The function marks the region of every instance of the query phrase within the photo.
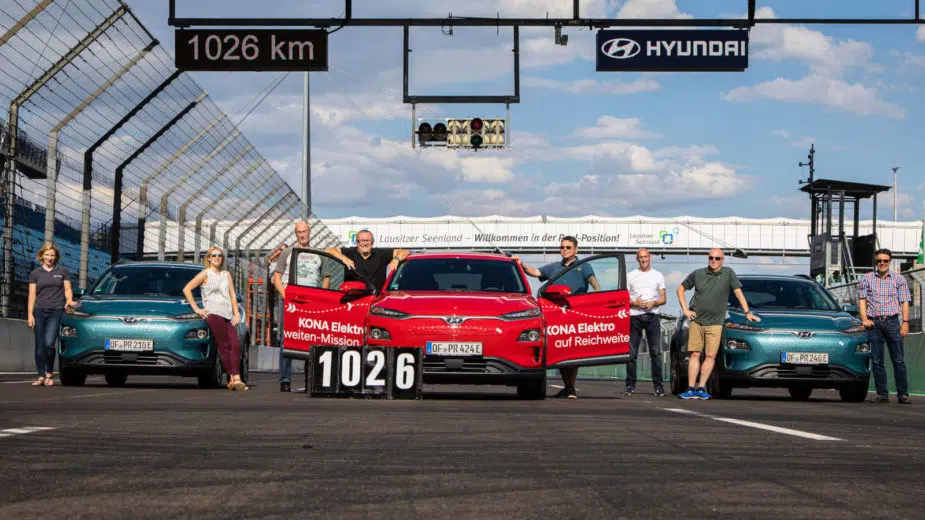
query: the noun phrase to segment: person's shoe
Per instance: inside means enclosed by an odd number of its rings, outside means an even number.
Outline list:
[[[623,395],[630,396],[634,393],[635,389],[634,386],[627,386],[623,394]]]
[[[875,403],[879,403],[877,404],[885,403],[889,403],[889,399],[888,396],[879,396],[872,401]]]
[[[911,401],[908,395],[906,395],[899,398],[898,401],[899,404],[911,404]]]
[[[291,392],[291,383],[289,382],[281,382],[280,385],[280,392]]]
[[[567,387],[567,392],[568,390],[567,397],[569,399],[577,399],[578,397],[576,389],[574,386],[571,386]]]
[[[680,394],[680,399],[701,399],[700,393],[693,388],[689,386],[686,391]]]
[[[569,388],[565,387],[553,396],[553,398],[567,398],[569,394]]]
[[[704,400],[708,400],[712,398],[712,396],[706,391],[704,387],[699,388],[694,391],[698,392],[699,398]]]
[[[663,388],[664,387],[658,386],[660,387],[656,387],[655,392],[655,396],[658,397],[663,397],[665,396],[665,392]]]

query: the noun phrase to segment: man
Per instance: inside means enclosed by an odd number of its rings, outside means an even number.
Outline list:
[[[630,396],[635,392],[636,376],[636,365],[642,333],[645,332],[651,363],[653,384],[655,388],[655,396],[661,397],[665,395],[662,378],[662,361],[659,306],[666,304],[666,291],[665,280],[662,274],[651,267],[651,254],[645,247],[637,251],[636,259],[639,267],[628,274],[627,279],[630,298],[630,359],[626,367],[626,387],[624,395]]]
[[[704,389],[714,367],[716,355],[719,351],[723,325],[725,321],[730,289],[734,293],[749,322],[761,322],[760,318],[751,313],[737,276],[731,268],[723,267],[724,257],[723,250],[714,248],[709,252],[708,267],[692,271],[678,288],[677,295],[683,313],[690,321],[687,350],[689,354],[688,381],[689,385],[686,391],[679,396],[683,399],[710,399],[711,395]],[[685,290],[695,289],[691,310],[687,305]],[[700,353],[706,351],[706,356],[701,366]],[[698,372],[700,377],[698,386]]]
[[[884,362],[884,342],[888,345],[895,375],[897,396],[899,404],[911,404],[908,392],[907,371],[904,359],[904,350],[903,339],[909,332],[909,308],[911,297],[907,282],[902,275],[889,271],[893,253],[888,249],[880,249],[875,252],[875,263],[876,271],[865,274],[858,284],[860,317],[865,327],[870,330],[872,369],[875,381],[875,388],[878,396],[874,402],[881,403],[889,403],[889,397]]]
[[[382,290],[388,274],[397,267],[398,263],[404,260],[408,256],[409,251],[402,249],[374,248],[374,236],[369,230],[363,230],[356,234],[356,247],[346,248],[327,248],[325,252],[339,259],[351,270],[349,275],[351,279],[359,280],[355,272],[371,282],[378,291]]]
[[[282,306],[285,296],[285,288],[288,284],[289,278],[290,257],[294,248],[309,248],[309,241],[311,229],[307,222],[300,221],[295,224],[295,232],[298,243],[294,246],[285,248],[277,259],[273,277],[273,283],[280,299],[280,307]],[[317,255],[303,255],[299,258],[296,275],[298,283],[302,285],[326,288],[330,287],[330,276],[321,270],[321,258]],[[292,360],[283,356],[284,318],[282,310],[280,309],[280,328],[279,369],[280,392],[291,392]]]
[[[550,263],[539,268],[524,265],[519,257],[513,257],[514,261],[520,264],[526,274],[538,278],[544,282],[553,278],[574,264],[578,262],[578,247],[577,238],[570,236],[561,238],[560,245],[561,261]],[[583,294],[588,292],[589,285],[595,291],[600,291],[600,285],[590,264],[585,264],[563,275],[555,283],[565,285],[571,288],[573,294]],[[560,373],[565,387],[553,397],[560,398],[578,399],[577,392],[575,388],[578,372],[578,367],[560,368]]]

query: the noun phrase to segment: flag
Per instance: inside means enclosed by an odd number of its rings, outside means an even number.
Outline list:
[[[925,264],[925,220],[923,220],[923,224],[922,233],[920,240],[919,253],[917,261],[918,264]]]

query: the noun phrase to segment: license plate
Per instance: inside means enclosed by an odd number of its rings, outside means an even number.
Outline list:
[[[787,352],[781,354],[781,363],[810,365],[825,364],[829,362],[829,353],[801,353]]]
[[[137,352],[154,351],[154,342],[150,339],[106,339],[105,349],[115,351]]]
[[[451,356],[482,356],[482,343],[478,342],[426,342],[426,354],[430,355]]]

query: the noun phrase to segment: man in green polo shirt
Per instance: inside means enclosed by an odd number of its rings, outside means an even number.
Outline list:
[[[708,267],[692,271],[678,288],[677,293],[682,311],[690,322],[687,351],[693,354],[689,356],[688,379],[689,385],[686,391],[679,396],[684,399],[711,399],[710,394],[704,389],[713,369],[716,356],[719,350],[723,327],[726,317],[729,292],[733,291],[743,310],[748,321],[760,323],[760,318],[751,313],[736,274],[732,269],[723,266],[724,254],[721,249],[713,249],[709,252]],[[685,290],[695,289],[691,310],[687,306]],[[701,367],[700,351],[707,353]],[[700,377],[698,386],[698,372]]]

